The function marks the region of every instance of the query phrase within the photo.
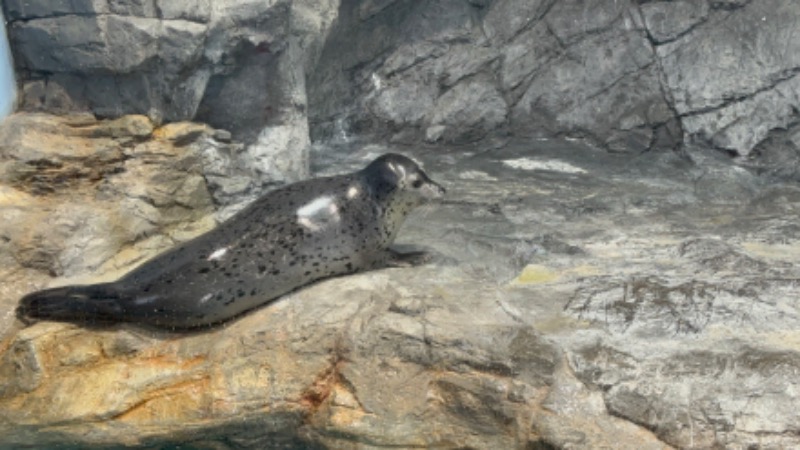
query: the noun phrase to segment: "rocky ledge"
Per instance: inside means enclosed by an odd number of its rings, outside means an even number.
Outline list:
[[[399,244],[430,249],[436,256],[428,266],[382,270],[319,282],[221,327],[187,335],[134,327],[89,328],[45,322],[25,328],[5,322],[0,354],[0,444],[1,448],[72,446],[83,448],[122,446],[154,448],[180,443],[197,448],[660,448],[786,448],[799,446],[800,309],[797,304],[800,191],[796,185],[775,183],[702,151],[616,156],[574,142],[510,140],[437,152],[369,146],[353,151],[318,149],[313,159],[316,174],[349,171],[383,151],[401,151],[423,160],[429,173],[449,188],[447,199],[414,214],[402,231]],[[139,236],[120,241],[117,234],[80,225],[50,228],[64,241],[85,234],[86,247],[68,245],[58,251],[4,228],[0,250],[13,289],[4,288],[2,303],[9,314],[20,293],[44,285],[47,277],[38,265],[20,268],[17,248],[41,249],[91,262],[110,239],[123,253],[146,241],[152,251],[170,245]],[[88,195],[69,197],[62,188],[59,210],[13,208],[17,227],[33,234],[38,223],[58,223],[59,213],[114,193],[95,184],[81,186]],[[93,272],[101,278],[136,264],[136,259],[112,258],[117,264],[65,264],[73,277]],[[129,153],[155,140],[176,147],[144,124]],[[136,166],[107,173],[110,187],[121,183]],[[22,190],[37,178],[14,191],[42,201],[52,193]],[[28,174],[18,160],[4,173]],[[136,158],[108,158],[109,164],[133,164]],[[168,235],[169,226],[142,234]],[[117,129],[105,122],[90,129]]]

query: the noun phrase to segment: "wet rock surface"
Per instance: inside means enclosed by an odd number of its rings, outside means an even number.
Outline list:
[[[401,233],[397,245],[432,250],[434,261],[421,267],[382,270],[324,281],[287,296],[222,327],[186,335],[125,326],[90,328],[44,322],[22,329],[7,325],[0,358],[0,445],[159,446],[178,443],[217,448],[365,448],[400,447],[485,448],[790,448],[798,445],[795,374],[800,366],[797,292],[800,189],[732,165],[712,151],[690,150],[687,154],[649,153],[632,159],[573,142],[515,140],[435,152],[380,146],[345,149],[318,148],[312,168],[317,175],[350,171],[386,150],[401,151],[423,160],[427,171],[448,188],[447,198],[412,215]],[[5,293],[3,300],[10,307],[16,298]]]

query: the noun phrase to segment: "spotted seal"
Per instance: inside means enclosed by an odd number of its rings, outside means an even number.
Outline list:
[[[108,283],[59,287],[30,293],[22,298],[17,309],[17,316],[25,322],[40,319],[85,323],[104,322],[131,322],[171,328],[196,328],[226,321],[309,283],[329,277],[417,261],[422,257],[421,253],[401,254],[390,249],[401,225],[412,209],[444,193],[444,188],[430,179],[413,160],[398,154],[387,154],[377,158],[360,171],[343,175],[311,179],[288,185],[266,194],[214,229],[152,258],[116,281]]]

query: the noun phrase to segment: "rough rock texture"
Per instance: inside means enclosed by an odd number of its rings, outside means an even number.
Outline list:
[[[656,148],[674,148],[681,140],[679,124],[664,93],[656,52],[639,17],[638,7],[625,1],[520,1],[472,2],[441,0],[430,2],[394,2],[373,16],[363,17],[355,1],[343,6],[337,26],[333,31],[320,63],[323,69],[313,73],[310,88],[314,129],[320,137],[359,133],[364,128],[375,133],[388,133],[396,141],[405,142],[423,139],[457,143],[472,142],[496,131],[539,136],[567,135],[584,137],[614,151],[640,151]],[[358,52],[345,51],[364,41],[371,43]]]
[[[774,153],[794,154],[799,147],[769,138],[775,133],[796,132],[800,102],[798,39],[793,38],[800,16],[796,3],[789,0],[755,2],[585,0],[498,0],[490,2],[440,0],[379,2],[380,8],[369,2],[344,2],[319,66],[309,81],[312,127],[316,139],[349,138],[368,132],[400,142],[436,141],[469,143],[492,132],[518,135],[582,137],[616,153],[672,148],[681,144],[702,143],[739,156],[760,156],[759,145]]]
[[[200,0],[185,1],[165,0],[120,1],[116,0],[57,1],[8,0],[3,6],[9,22],[9,33],[18,73],[22,83],[20,106],[25,111],[89,111],[100,117],[116,117],[127,114],[144,114],[157,123],[191,120],[195,119],[231,131],[236,138],[250,145],[244,152],[264,180],[293,181],[307,176],[309,141],[306,117],[305,74],[315,60],[336,10],[337,2],[288,1],[262,2],[235,0],[218,1]],[[271,163],[277,158],[285,161],[288,154],[292,161],[279,168]],[[291,133],[279,131],[287,126],[297,130]]]
[[[800,13],[793,0],[738,1],[532,0],[353,0],[256,2],[247,0],[46,1],[8,0],[4,6],[22,88],[22,109],[47,111],[88,110],[105,117],[142,113],[157,121],[196,120],[229,130],[249,145],[245,153],[264,179],[289,182],[307,175],[309,132],[316,141],[369,136],[404,143],[432,142],[465,143],[500,134],[581,137],[614,152],[637,152],[700,143],[763,163],[764,152],[790,157],[800,150],[794,141],[780,139],[781,134],[798,132],[800,46],[794,36]]]
[[[0,447],[71,445],[79,447],[122,445],[155,448],[178,444],[202,448],[631,448],[791,448],[799,446],[796,373],[800,368],[800,311],[797,304],[800,192],[794,184],[783,184],[732,165],[713,152],[688,149],[688,157],[670,153],[650,153],[633,158],[571,143],[517,140],[435,153],[410,152],[425,161],[428,172],[448,186],[448,198],[415,214],[401,232],[400,244],[435,251],[435,261],[423,267],[383,270],[324,281],[287,296],[222,327],[185,336],[126,325],[95,329],[45,322],[23,329],[7,327],[0,349]],[[389,148],[369,145],[357,152],[321,153],[315,159],[315,172],[326,174],[353,170]],[[47,253],[49,247],[4,232],[3,259],[15,247]],[[35,205],[17,211],[21,224],[58,216]],[[75,259],[62,262],[65,271],[84,272],[92,268]],[[41,285],[43,276],[27,268],[25,288]],[[88,192],[79,176],[61,192]],[[2,300],[8,309],[18,296],[4,291]],[[96,130],[121,129],[117,122],[103,122]],[[103,249],[85,248],[81,254],[89,258]],[[123,174],[104,174],[112,183]],[[147,123],[133,116],[124,123]],[[145,136],[157,139],[160,128]]]
[[[683,123],[687,133],[708,140],[716,146],[746,155],[773,130],[782,129],[798,121],[800,102],[800,43],[792,37],[800,20],[800,12],[792,2],[769,0],[762,2],[746,2],[731,9],[727,8],[707,17],[703,23],[691,32],[673,37],[669,36],[657,48],[664,70],[666,82],[672,94],[676,111],[683,116]],[[650,7],[644,4],[646,16],[655,23],[663,25],[664,17],[670,14],[670,7],[657,4]],[[703,18],[702,11],[692,17]]]
[[[5,0],[3,4],[18,68],[22,111],[0,124],[0,448],[108,447],[283,448],[769,448],[800,448],[797,373],[800,369],[800,313],[798,309],[800,170],[798,9],[792,0],[739,1],[527,0],[346,0],[339,2],[223,0]],[[290,181],[308,174],[310,135],[319,143],[311,171],[322,174],[351,171],[383,151],[404,151],[426,162],[429,173],[448,187],[448,197],[411,217],[399,241],[434,250],[434,262],[422,267],[384,270],[325,281],[298,291],[221,328],[185,335],[127,326],[92,328],[44,322],[23,329],[12,314],[20,295],[41,287],[112,279],[153,254],[205,230],[272,182]],[[549,136],[581,137],[595,145],[532,139]]]
[[[221,134],[205,125],[178,122],[157,128],[146,116],[124,116],[116,120],[98,121],[90,115],[54,116],[38,113],[19,113],[6,118],[0,125],[0,273],[2,289],[0,322],[4,328],[12,321],[15,298],[45,283],[48,277],[76,277],[93,273],[120,274],[116,271],[215,224],[211,215],[219,206],[226,206],[255,190],[250,172],[233,164],[236,153],[242,151],[242,144],[221,142],[214,138]]]

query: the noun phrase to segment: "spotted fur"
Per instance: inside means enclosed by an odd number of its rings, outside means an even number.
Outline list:
[[[266,194],[215,229],[155,257],[114,282],[95,285],[62,287],[35,292],[23,297],[17,310],[18,316],[25,321],[40,319],[82,322],[132,322],[172,328],[192,328],[226,321],[300,287],[320,279],[382,267],[394,256],[389,248],[406,216],[417,206],[444,193],[444,189],[429,178],[414,161],[397,153],[380,156],[362,170],[351,174],[313,179],[289,185]]]

